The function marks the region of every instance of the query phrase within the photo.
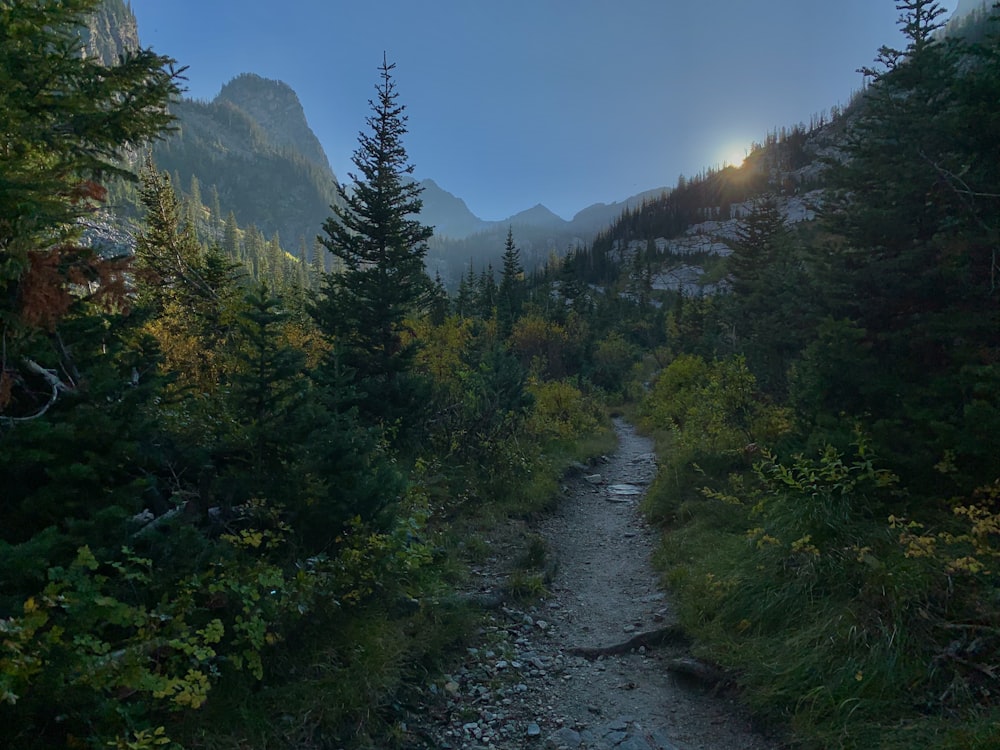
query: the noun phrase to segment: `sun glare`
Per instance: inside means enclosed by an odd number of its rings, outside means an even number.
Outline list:
[[[749,148],[746,144],[739,142],[730,142],[722,145],[718,150],[717,155],[717,161],[722,167],[731,166],[740,167],[744,161],[749,152]]]

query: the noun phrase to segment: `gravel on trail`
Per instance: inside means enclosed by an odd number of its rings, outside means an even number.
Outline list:
[[[657,639],[675,624],[668,593],[661,589],[650,559],[659,536],[644,520],[638,506],[657,469],[652,443],[622,419],[614,420],[619,442],[615,453],[566,477],[564,497],[555,511],[538,521],[532,531],[544,539],[554,570],[543,597],[528,604],[504,602],[491,611],[477,641],[444,679],[428,687],[426,713],[406,728],[419,747],[447,750],[714,750],[771,750],[779,744],[754,731],[748,716],[726,691],[671,666],[697,663],[674,638]]]

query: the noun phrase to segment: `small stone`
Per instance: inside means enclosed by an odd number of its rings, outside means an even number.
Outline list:
[[[584,477],[584,480],[591,484],[598,485],[603,482],[603,478],[601,474],[592,474]]]
[[[528,737],[537,737],[541,735],[541,728],[537,723],[533,722],[528,724],[526,733]]]
[[[647,750],[650,746],[646,739],[635,736],[629,736],[616,746],[615,750]]]
[[[611,495],[618,497],[634,497],[642,494],[642,489],[634,484],[622,483],[609,485],[608,490]]]
[[[536,620],[535,624],[540,630],[545,631],[549,628],[549,623],[544,620]]]
[[[447,693],[454,695],[458,693],[460,689],[458,682],[450,681],[445,684],[444,688]]]
[[[677,746],[671,742],[664,729],[656,729],[648,736],[656,750],[678,750]]]
[[[564,747],[570,750],[574,750],[580,747],[582,740],[580,733],[573,729],[568,727],[564,727],[551,734],[546,740],[545,747],[549,750],[559,750]]]
[[[624,626],[623,627],[623,631],[627,633],[635,632],[636,628],[637,627],[633,624],[628,624]]]

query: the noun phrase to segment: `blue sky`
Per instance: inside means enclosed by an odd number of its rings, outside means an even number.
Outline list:
[[[295,89],[339,179],[345,180],[377,79],[383,51],[396,66],[396,83],[410,122],[404,144],[419,179],[429,178],[463,199],[480,219],[501,219],[541,202],[566,219],[592,203],[619,201],[644,190],[675,184],[678,176],[740,159],[749,144],[776,127],[790,126],[846,101],[862,82],[857,68],[871,63],[880,45],[902,46],[894,0],[389,0],[131,0],[142,43],[188,66],[188,96],[211,100],[225,82],[244,71],[284,81]],[[952,12],[959,0],[943,0],[941,6]]]

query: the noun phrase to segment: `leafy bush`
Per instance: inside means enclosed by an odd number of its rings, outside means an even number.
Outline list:
[[[571,440],[595,431],[600,423],[600,412],[593,399],[588,399],[578,387],[565,380],[558,381],[535,381],[529,387],[529,392],[535,397],[535,408],[528,421],[528,432],[539,439]]]

